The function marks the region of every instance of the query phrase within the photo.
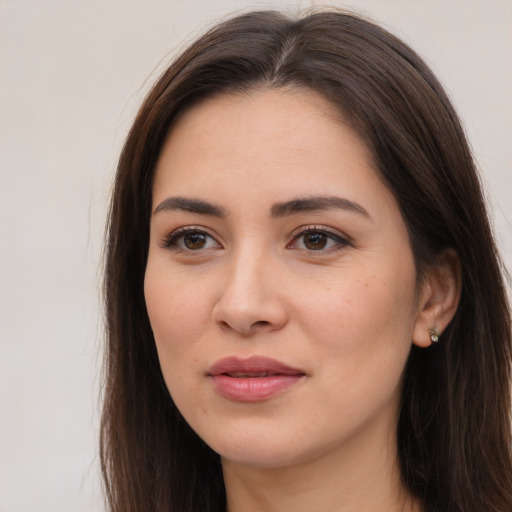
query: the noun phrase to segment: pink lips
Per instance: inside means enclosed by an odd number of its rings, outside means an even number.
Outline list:
[[[249,402],[266,400],[290,388],[300,381],[305,375],[304,371],[291,367],[271,358],[259,356],[253,356],[247,359],[241,359],[237,357],[230,357],[219,360],[209,368],[208,375],[216,391],[223,396],[232,400]]]

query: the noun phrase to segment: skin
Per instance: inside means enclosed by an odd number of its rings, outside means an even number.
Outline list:
[[[230,512],[302,510],[377,511],[419,510],[416,502],[401,488],[396,455],[396,428],[402,373],[413,341],[423,346],[429,345],[428,328],[443,329],[454,311],[458,289],[452,271],[431,273],[419,289],[407,231],[394,197],[379,178],[364,143],[319,95],[305,90],[264,90],[245,95],[223,95],[207,100],[187,111],[173,127],[160,154],[153,185],[153,212],[144,292],[162,371],[171,396],[191,427],[221,456]],[[230,400],[216,392],[207,374],[211,364],[229,355],[244,358],[254,355],[268,356],[300,369],[306,374],[297,384],[267,400],[249,403]],[[272,208],[279,203],[311,197],[342,197],[358,207],[331,207],[272,216]],[[204,201],[222,209],[224,217],[188,210],[165,201],[177,197]],[[452,268],[455,260],[447,256],[445,268]]]

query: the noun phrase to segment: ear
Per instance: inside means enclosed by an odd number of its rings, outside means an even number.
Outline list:
[[[462,280],[462,276],[459,257],[454,249],[446,249],[438,255],[435,263],[425,273],[418,303],[418,310],[413,333],[413,344],[422,347],[427,347],[432,344],[431,331],[435,330],[440,336],[446,328],[456,312],[460,299]]]

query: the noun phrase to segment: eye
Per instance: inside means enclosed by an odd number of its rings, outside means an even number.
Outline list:
[[[341,249],[349,243],[344,237],[331,231],[321,228],[314,227],[304,229],[295,235],[291,243],[286,247],[289,248],[298,249],[312,252],[313,251],[326,251]]]
[[[197,228],[189,227],[183,227],[173,232],[168,238],[164,240],[164,248],[173,248],[182,251],[197,251],[217,248],[221,248],[220,244],[208,233]]]

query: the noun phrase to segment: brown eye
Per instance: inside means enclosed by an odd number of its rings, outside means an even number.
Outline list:
[[[325,233],[319,232],[312,232],[304,234],[303,239],[303,243],[305,248],[309,250],[321,250],[325,248],[329,239]]]
[[[206,246],[207,242],[207,237],[204,233],[196,232],[192,232],[184,235],[183,238],[183,243],[186,248],[190,250],[195,250],[202,249]]]
[[[350,245],[346,239],[338,234],[325,229],[311,228],[300,231],[286,248],[293,249],[298,249],[303,251],[312,252],[326,253],[342,249],[348,245]]]
[[[222,248],[221,246],[209,233],[193,228],[180,228],[174,232],[164,241],[163,246],[165,248],[183,251],[197,252],[205,250]]]

